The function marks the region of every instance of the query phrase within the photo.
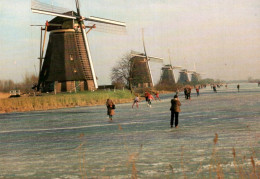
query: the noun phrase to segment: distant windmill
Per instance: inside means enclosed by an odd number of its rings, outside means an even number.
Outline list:
[[[169,60],[170,64],[164,65],[161,70],[162,70],[162,72],[160,82],[162,84],[175,84],[176,82],[175,75],[174,77],[173,69],[178,69],[182,67],[178,66],[172,66],[172,64],[170,56],[170,51],[168,51],[169,56]]]
[[[76,88],[77,84],[81,84],[81,90],[93,90],[98,88],[96,77],[90,52],[87,36],[87,34],[90,30],[103,25],[111,26],[125,29],[125,23],[117,21],[95,17],[86,18],[81,16],[80,9],[79,0],[75,0],[77,12],[69,11],[59,7],[55,7],[35,0],[33,0],[31,10],[35,13],[57,16],[49,22],[46,22],[45,27],[40,29],[45,31],[43,43],[41,36],[40,55],[40,71],[38,85],[38,89],[42,88],[43,90],[48,91],[53,90],[54,86],[54,82],[56,82],[56,87],[62,91],[70,91]],[[44,47],[47,32],[50,32],[49,39],[45,57],[44,56]],[[83,21],[87,21],[93,25],[91,26],[85,26]],[[89,28],[88,32],[86,32],[85,28]]]
[[[200,74],[194,71],[195,72],[191,72],[191,82],[194,83],[198,83],[200,79]]]
[[[196,84],[197,83],[201,80],[201,74],[204,74],[202,73],[197,73],[196,70],[196,66],[194,62],[194,71],[190,71],[191,73],[191,82]]]
[[[190,82],[188,75],[189,72],[190,74],[190,72],[186,70],[188,69],[183,69],[178,73],[180,73],[178,83],[186,83]]]
[[[144,39],[144,34],[142,29],[142,37],[143,43],[144,53],[135,52],[133,51],[131,52],[130,67],[130,84],[135,87],[153,87],[154,85],[153,77],[152,76],[149,61],[158,62],[162,63],[163,61],[163,59],[161,58],[148,56],[146,52],[145,44]]]

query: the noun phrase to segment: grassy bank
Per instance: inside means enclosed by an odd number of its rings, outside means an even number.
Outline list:
[[[109,91],[97,90],[99,91],[91,92],[88,91],[76,93],[62,93],[54,95],[55,94],[44,94],[43,96],[27,97],[0,99],[0,113],[12,112],[17,111],[23,111],[44,110],[62,108],[80,106],[84,106],[105,105],[106,99],[111,98],[116,104],[119,103],[131,102],[133,99],[133,95],[128,90],[120,91],[122,90],[113,91]]]

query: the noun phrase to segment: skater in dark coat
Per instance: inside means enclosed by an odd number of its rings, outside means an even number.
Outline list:
[[[115,111],[115,105],[111,99],[107,99],[106,103],[107,109],[107,115],[108,115],[110,120],[112,120],[113,115],[115,114],[114,109]]]
[[[173,122],[175,118],[175,128],[178,128],[178,120],[179,112],[181,112],[180,108],[181,104],[179,100],[177,94],[176,96],[175,94],[174,99],[171,100],[171,109],[170,107],[171,113],[171,121],[170,123],[172,129],[173,126]]]

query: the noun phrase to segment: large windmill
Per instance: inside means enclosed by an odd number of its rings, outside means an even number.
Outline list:
[[[39,90],[41,88],[46,91],[52,90],[55,83],[57,89],[63,91],[70,91],[80,85],[81,90],[93,90],[98,88],[97,82],[90,51],[87,35],[89,31],[99,25],[104,25],[116,27],[125,28],[125,23],[117,21],[95,17],[90,17],[86,18],[81,16],[80,9],[79,0],[75,0],[77,12],[67,10],[33,0],[32,3],[32,12],[37,13],[55,16],[55,18],[48,22],[46,22],[45,28],[40,29],[45,31],[43,43],[41,43],[40,62],[40,71],[38,84],[37,86]],[[46,33],[50,32],[48,44],[45,57],[44,56],[44,49]],[[88,26],[84,26],[84,21],[89,22]],[[90,29],[86,32],[85,28],[89,28]]]
[[[135,52],[133,51],[131,52],[130,67],[130,78],[129,76],[130,85],[133,87],[153,87],[154,85],[154,81],[152,75],[150,66],[149,61],[158,62],[162,63],[163,61],[163,59],[161,58],[148,56],[146,52],[145,44],[144,39],[144,34],[142,29],[142,39],[143,43],[144,53]]]
[[[170,53],[168,50],[169,56],[169,60],[170,64],[164,65],[161,70],[162,70],[160,82],[162,84],[175,84],[176,82],[176,81],[173,71],[174,69],[178,69],[182,67],[180,66],[172,66],[171,57],[170,58]]]

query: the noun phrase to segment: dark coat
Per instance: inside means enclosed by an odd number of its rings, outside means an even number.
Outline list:
[[[107,115],[114,115],[115,113],[114,109],[112,109],[112,107],[114,104],[112,100],[110,99],[108,99],[106,103],[107,109]]]
[[[177,99],[172,99],[171,102],[171,106],[170,110],[173,112],[181,112],[180,108],[181,104],[179,100]]]

